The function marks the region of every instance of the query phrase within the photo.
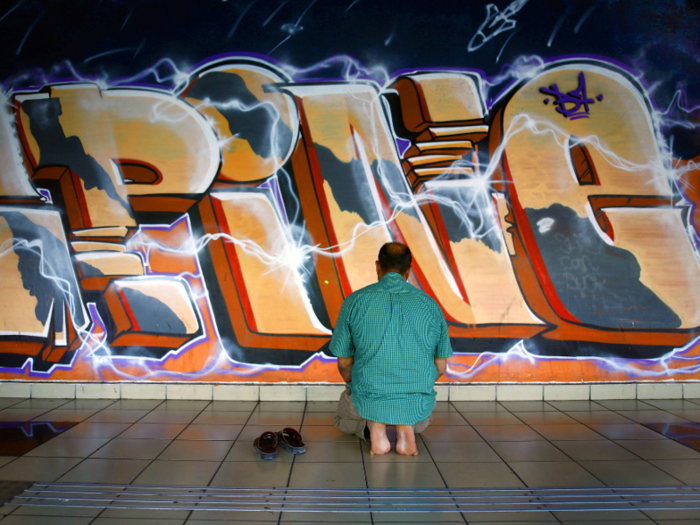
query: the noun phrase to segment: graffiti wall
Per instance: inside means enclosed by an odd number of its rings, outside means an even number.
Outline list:
[[[0,122],[0,379],[92,381],[342,382],[327,347],[344,298],[377,280],[373,263],[383,242],[400,241],[412,248],[414,262],[409,281],[435,299],[445,313],[454,351],[444,382],[571,382],[700,379],[700,71],[698,60],[700,8],[696,2],[561,2],[530,0],[491,3],[341,2],[224,2],[205,1],[199,13],[177,4],[166,14],[156,2],[88,2],[59,10],[49,2],[17,3],[0,12],[0,43],[9,59],[1,65]]]

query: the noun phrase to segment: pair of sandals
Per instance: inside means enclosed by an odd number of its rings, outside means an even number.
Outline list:
[[[294,429],[288,427],[279,432],[266,431],[254,441],[254,448],[262,460],[267,460],[278,459],[277,449],[278,445],[286,449],[293,454],[302,454],[306,452],[306,449],[300,433]]]

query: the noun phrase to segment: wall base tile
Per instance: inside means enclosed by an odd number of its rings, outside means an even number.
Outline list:
[[[212,384],[168,384],[166,390],[166,399],[189,400],[213,400]]]
[[[544,397],[545,401],[582,400],[590,400],[590,385],[586,384],[582,384],[580,385],[544,385]]]
[[[31,383],[27,382],[0,382],[0,397],[15,398],[29,398],[31,395]]]
[[[85,383],[83,384],[76,384],[76,398],[81,399],[119,399],[121,396],[121,383]]]
[[[125,383],[124,383],[121,386],[121,394],[123,399],[166,399],[166,384]]]
[[[683,385],[679,383],[637,383],[637,399],[681,399],[683,396]]]
[[[594,384],[590,385],[591,391],[591,400],[602,400],[625,399],[636,399],[637,395],[637,384],[633,383],[628,384]]]
[[[46,383],[33,383],[31,386],[31,397],[34,398],[69,399],[74,399],[76,396],[76,385],[73,383],[48,382]]]
[[[260,388],[258,384],[250,385],[243,385],[215,384],[213,387],[213,401],[258,401]]]
[[[543,385],[497,385],[496,392],[496,399],[499,401],[536,401],[543,400]]]
[[[261,385],[260,390],[260,401],[306,401],[306,387],[302,385]]]
[[[342,393],[345,389],[345,384],[340,384],[338,385],[321,385],[317,386],[313,385],[308,385],[306,388],[306,397],[307,401],[338,401]]]
[[[683,397],[690,399],[696,399],[700,398],[700,382],[693,383],[683,383]]]
[[[496,401],[496,385],[449,385],[449,401]]]
[[[449,401],[449,385],[435,385],[436,397],[436,401],[444,402]]]

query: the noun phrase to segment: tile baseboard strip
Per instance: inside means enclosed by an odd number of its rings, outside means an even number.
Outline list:
[[[191,400],[241,401],[337,401],[345,386],[341,384],[281,384],[143,383],[80,383],[58,382],[0,381],[0,397],[27,398],[112,399],[168,399]],[[650,399],[669,399],[700,398],[700,382],[639,382],[633,383],[551,384],[436,384],[437,401],[552,401],[575,400]]]

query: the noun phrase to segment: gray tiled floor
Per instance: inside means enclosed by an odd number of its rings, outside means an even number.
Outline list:
[[[282,403],[132,400],[102,401],[0,399],[0,421],[60,421],[78,424],[21,457],[0,456],[0,480],[48,481],[183,486],[254,487],[427,487],[472,488],[642,486],[700,485],[700,453],[643,425],[694,422],[700,420],[700,400],[513,402],[458,402],[438,404],[432,425],[417,439],[419,456],[371,456],[367,445],[333,428],[334,402]],[[650,512],[512,513],[330,515],[326,513],[307,515],[273,512],[220,513],[207,511],[18,508],[1,506],[0,525],[56,524],[87,525],[184,525],[236,523],[460,523],[479,524],[536,523],[583,524],[600,523],[678,525],[700,522],[700,512]],[[252,441],[266,430],[280,430],[286,426],[299,428],[307,445],[307,453],[297,457],[280,448],[277,461],[262,462],[253,450]]]

